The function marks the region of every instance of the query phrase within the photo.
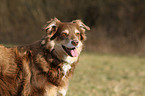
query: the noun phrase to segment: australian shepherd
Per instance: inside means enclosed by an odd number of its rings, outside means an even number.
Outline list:
[[[1,45],[0,46],[0,96],[65,96],[68,88],[69,80],[71,77],[74,71],[76,65],[78,61],[79,56],[83,46],[83,42],[86,38],[85,33],[86,30],[90,30],[90,28],[84,24],[81,20],[75,20],[71,22],[62,22],[56,18],[49,20],[43,28],[43,30],[47,32],[46,33],[44,37],[40,40],[32,44],[23,46],[19,46],[11,48],[7,48]]]

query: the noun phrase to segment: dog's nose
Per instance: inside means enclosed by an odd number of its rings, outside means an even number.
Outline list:
[[[71,45],[77,46],[79,42],[77,41],[79,40],[74,40],[70,42],[73,44]]]

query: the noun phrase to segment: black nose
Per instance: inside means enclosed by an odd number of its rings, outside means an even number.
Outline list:
[[[79,42],[77,41],[79,40],[74,40],[70,42],[73,44],[71,45],[77,46]]]

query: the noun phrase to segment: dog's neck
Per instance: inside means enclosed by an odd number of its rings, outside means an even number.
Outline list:
[[[78,61],[78,57],[72,57],[67,55],[61,56],[61,59],[59,56],[59,52],[56,52],[56,50],[54,48],[51,52],[55,58],[57,58],[61,63],[62,61],[63,66],[62,64],[62,68],[64,75],[63,79],[65,77],[68,71],[72,68],[72,64],[77,62]]]
[[[72,69],[72,66],[74,62],[75,64],[78,60],[78,57],[72,57],[63,52],[59,50],[56,50],[53,46],[52,48],[53,42],[49,42],[49,43],[43,46],[44,49],[50,52],[53,58],[58,59],[56,60],[60,62],[57,62],[62,64],[61,67],[62,70],[64,75],[63,78],[67,75],[68,71]],[[45,53],[47,53],[46,51]],[[42,45],[42,42],[41,43]]]
[[[78,61],[78,57],[74,57],[66,56],[65,59],[65,63],[63,63],[63,67],[62,68],[64,73],[64,77],[67,73],[71,68],[72,64],[77,62]]]

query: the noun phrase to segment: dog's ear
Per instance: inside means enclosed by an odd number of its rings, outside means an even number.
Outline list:
[[[43,27],[43,30],[45,30],[47,34],[47,36],[51,41],[52,38],[55,34],[56,33],[59,26],[60,22],[57,18],[53,18],[55,19],[52,19],[46,23]]]
[[[79,27],[85,31],[86,30],[90,30],[90,27],[85,25],[81,20],[73,20],[72,23],[74,23],[78,24]]]
[[[81,40],[83,40],[81,41],[86,40],[85,30],[86,32],[86,30],[90,30],[90,27],[85,25],[81,20],[73,20],[72,23],[76,23],[80,28],[82,31],[80,35],[81,35]]]

